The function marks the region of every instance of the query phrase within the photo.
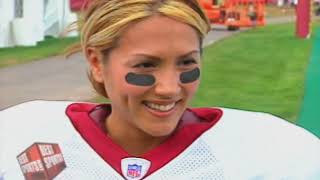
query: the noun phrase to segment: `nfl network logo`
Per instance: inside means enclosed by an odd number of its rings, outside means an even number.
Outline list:
[[[141,176],[142,165],[138,166],[140,165],[135,164],[131,165],[130,164],[128,165],[127,176],[133,178],[137,178]]]

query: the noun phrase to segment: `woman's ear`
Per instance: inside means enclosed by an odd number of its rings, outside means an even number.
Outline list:
[[[101,52],[97,48],[89,47],[86,50],[86,58],[88,62],[89,66],[92,76],[96,82],[103,83],[104,80],[103,75],[103,56]]]

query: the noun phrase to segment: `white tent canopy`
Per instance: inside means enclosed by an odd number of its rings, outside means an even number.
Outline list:
[[[76,20],[76,14],[70,11],[69,0],[10,0],[12,1],[4,0],[0,0],[0,47],[9,47],[18,45],[27,46],[31,46],[44,39],[45,36],[48,35],[58,37],[65,29],[67,25]]]

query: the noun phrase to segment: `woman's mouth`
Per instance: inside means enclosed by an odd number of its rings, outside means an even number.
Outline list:
[[[143,103],[147,110],[149,112],[153,115],[158,117],[163,118],[167,117],[173,114],[177,108],[176,109],[177,105],[178,102],[164,103],[157,103],[144,101]]]
[[[158,104],[150,102],[143,102],[144,105],[153,110],[159,111],[162,112],[167,112],[172,110],[172,108],[173,110],[176,104],[176,102],[175,102],[168,104]]]

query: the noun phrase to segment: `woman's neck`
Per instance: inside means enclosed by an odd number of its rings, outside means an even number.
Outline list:
[[[130,122],[125,122],[125,120],[118,120],[109,116],[106,120],[105,123],[105,127],[107,131],[108,135],[115,143],[119,145],[127,152],[131,155],[134,156],[141,156],[161,144],[167,137],[168,136],[162,137],[155,137],[151,136],[144,132],[136,128],[132,127],[129,123]],[[128,126],[133,128],[127,128]],[[126,123],[126,125],[123,124]]]

